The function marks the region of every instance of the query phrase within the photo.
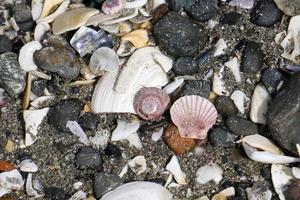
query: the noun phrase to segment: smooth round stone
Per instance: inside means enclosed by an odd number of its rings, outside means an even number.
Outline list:
[[[221,18],[220,23],[223,24],[232,25],[236,25],[240,23],[242,18],[242,15],[236,12],[229,12],[231,13],[227,13]]]
[[[80,70],[80,62],[76,54],[71,49],[60,44],[57,44],[53,45],[49,45],[34,53],[34,60],[38,67],[46,71],[57,73],[60,77],[68,79],[75,79],[78,77]]]
[[[84,146],[77,152],[75,160],[76,167],[80,169],[99,169],[99,168],[102,164],[102,160],[99,152],[91,147],[88,147]]]
[[[64,132],[69,132],[69,129],[66,127],[67,121],[77,121],[79,117],[80,113],[82,109],[82,104],[80,100],[76,99],[69,99],[67,100],[63,100],[59,102],[50,109],[48,113],[48,120],[49,124],[53,126],[58,130]]]
[[[98,199],[106,193],[114,189],[119,186],[123,183],[122,179],[117,175],[113,174],[110,174],[99,172],[97,173],[96,173],[93,179],[93,192],[96,198]]]
[[[288,150],[297,154],[296,148],[295,144],[300,144],[299,129],[300,131],[300,86],[299,88],[300,82],[300,72],[291,77],[288,83],[284,89],[273,99],[268,110],[268,123],[269,129],[274,140],[282,147]]]
[[[300,15],[300,0],[274,0],[274,1],[279,9],[287,15],[289,16],[293,16]]]
[[[5,90],[10,96],[15,97],[21,93],[22,93],[25,88],[26,78],[26,74],[21,68],[18,61],[18,57],[17,54],[10,52],[6,52],[8,53],[4,53],[0,54],[0,86],[4,88]]]
[[[225,147],[231,147],[235,145],[234,140],[235,140],[235,136],[229,132],[221,128],[215,128],[209,135],[210,141],[214,146]]]
[[[44,91],[46,87],[46,81],[43,79],[39,79],[37,80],[36,80],[32,82],[32,86],[31,90],[34,94],[38,96],[42,96],[44,93]]]
[[[278,88],[279,84],[286,82],[287,80],[286,76],[283,74],[278,70],[274,68],[268,68],[263,71],[262,76],[261,78],[263,83],[268,91],[272,96],[276,95],[278,92]]]
[[[205,98],[208,98],[211,90],[211,83],[209,81],[203,80],[187,80],[182,92],[182,96],[187,95],[197,95],[201,96]]]
[[[21,22],[25,22],[30,20],[31,18],[31,12],[30,7],[25,4],[21,3],[17,3],[19,4],[15,4],[12,9],[13,16],[15,20],[17,23]]]
[[[198,66],[197,62],[192,59],[194,58],[188,57],[179,57],[174,63],[172,69],[173,72],[178,75],[192,75],[198,72]]]
[[[225,96],[219,96],[216,100],[215,105],[218,112],[219,113],[229,116],[237,113],[238,111],[234,104],[233,100],[229,97]]]
[[[184,6],[184,9],[189,16],[193,19],[200,22],[204,22],[210,19],[217,14],[218,10],[217,4],[217,0],[187,0]]]
[[[166,0],[166,2],[170,10],[175,11],[180,11],[183,7],[186,1],[187,0]]]
[[[104,148],[105,155],[110,156],[108,157],[121,158],[122,154],[122,150],[117,146],[113,144],[109,143],[105,149]]]
[[[84,129],[82,130],[88,131],[95,130],[100,121],[99,120],[97,115],[92,113],[86,113],[80,117],[79,122],[80,126]]]
[[[255,2],[254,6],[251,11],[250,16],[250,21],[254,24],[259,26],[268,27],[272,26],[279,20],[281,16],[281,12],[280,11],[277,7],[273,0],[260,0]]]
[[[0,53],[11,52],[12,50],[12,46],[11,42],[7,36],[5,35],[0,35]]]
[[[46,187],[44,190],[45,195],[45,199],[50,200],[59,200],[66,199],[66,192],[61,188],[53,186],[54,187]]]
[[[244,135],[242,136],[257,134],[259,133],[258,126],[254,123],[250,121],[234,115],[232,116],[231,116],[226,120],[226,124],[230,131],[237,135]]]
[[[263,66],[263,57],[264,57],[260,44],[253,41],[248,41],[248,42],[245,49],[244,50],[242,58],[241,66],[241,70],[242,72],[251,73],[255,73],[260,71]]]
[[[170,55],[176,58],[181,57],[187,57],[192,56],[197,53],[200,49],[204,48],[208,37],[207,32],[205,31],[203,26],[194,24],[192,21],[187,18],[182,16],[174,11],[170,11],[163,17],[159,21],[155,23],[153,31],[154,32],[154,36],[159,46],[162,50],[166,52]]]

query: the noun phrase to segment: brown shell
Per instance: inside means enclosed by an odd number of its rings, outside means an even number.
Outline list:
[[[163,90],[153,87],[147,87],[140,89],[136,94],[134,98],[134,109],[137,114],[143,119],[148,120],[154,120],[160,118],[163,114],[167,108],[170,102],[170,99],[167,93],[166,94]]]

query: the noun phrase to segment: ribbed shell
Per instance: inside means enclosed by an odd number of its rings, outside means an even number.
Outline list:
[[[173,105],[170,110],[171,118],[174,124],[178,127],[180,135],[185,138],[204,139],[206,138],[208,130],[215,124],[217,117],[217,111],[213,104],[208,100],[200,96],[194,95],[185,96],[178,99]]]

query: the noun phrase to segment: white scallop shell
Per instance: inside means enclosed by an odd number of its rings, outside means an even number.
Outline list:
[[[208,130],[216,123],[217,115],[217,111],[213,104],[208,100],[200,96],[195,95],[186,96],[182,97],[175,101],[173,105],[170,110],[171,118],[174,124],[178,127],[181,137],[189,138],[202,139],[206,138]]]
[[[162,186],[158,184],[149,182],[141,181],[138,181],[129,183],[120,186],[104,195],[100,200],[142,200],[140,199],[147,200],[171,200],[173,199],[173,195],[166,189]]]
[[[32,71],[37,70],[38,67],[37,66],[34,62],[33,55],[35,51],[42,49],[42,45],[37,41],[33,41],[26,44],[20,49],[19,58],[18,58],[20,66],[24,71],[28,72]]]

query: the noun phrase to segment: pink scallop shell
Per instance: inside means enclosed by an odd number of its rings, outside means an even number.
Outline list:
[[[123,0],[106,0],[102,5],[102,11],[106,14],[108,15],[112,15],[118,13],[122,11],[124,7],[124,3]]]
[[[187,138],[202,139],[206,139],[208,130],[216,123],[217,116],[218,114],[216,109],[214,105],[208,100],[200,96],[195,95],[191,95],[182,97],[175,101],[170,110],[171,118],[174,124],[178,127],[179,131],[181,137]]]

